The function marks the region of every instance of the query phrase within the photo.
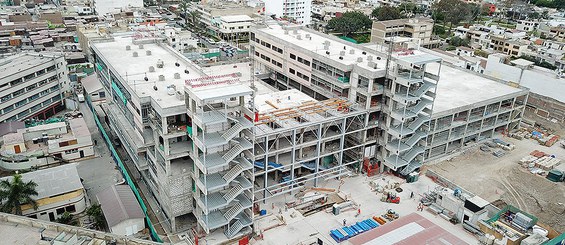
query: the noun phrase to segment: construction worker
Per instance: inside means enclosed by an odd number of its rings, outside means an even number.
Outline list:
[[[343,226],[346,226],[346,219],[343,219]]]
[[[412,192],[411,191],[410,198],[412,199],[414,197],[414,193]]]

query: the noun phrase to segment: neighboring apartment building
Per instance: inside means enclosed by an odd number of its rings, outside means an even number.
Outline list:
[[[14,133],[3,135],[1,148],[2,150],[0,164],[5,169],[19,170],[28,169],[32,167],[39,167],[61,161],[65,162],[78,160],[94,156],[93,143],[91,135],[83,118],[70,119],[66,122],[58,122],[50,123],[24,128],[17,129]]]
[[[118,1],[112,0],[95,0],[93,5],[94,9],[94,10],[98,16],[102,16],[108,14],[116,13],[126,9],[133,8],[142,8],[144,7],[143,2],[143,0],[122,0]]]
[[[66,69],[67,65],[64,56],[59,54],[37,53],[24,53],[0,59],[0,95],[0,122],[11,121],[17,120],[22,121],[31,118],[45,119],[64,109],[64,101],[65,95],[70,91],[70,86]]]
[[[520,56],[528,49],[528,44],[522,42],[518,40],[511,39],[501,35],[490,35],[491,42],[490,47],[491,50],[509,55],[516,57]]]
[[[394,37],[405,37],[420,40],[420,45],[424,47],[434,47],[440,44],[440,40],[432,37],[433,25],[433,20],[424,18],[414,18],[412,19],[402,19],[383,21],[375,21],[372,26],[371,33],[371,42],[374,43],[382,44]]]
[[[83,212],[86,208],[86,193],[74,164],[68,164],[66,165],[54,167],[22,174],[22,180],[25,182],[32,181],[37,184],[36,190],[39,195],[31,197],[38,203],[38,209],[34,210],[30,204],[23,204],[22,209],[23,215],[33,218],[55,222],[54,221],[58,218],[65,212],[75,215]],[[10,180],[14,177],[5,177],[0,180]]]
[[[312,0],[270,0],[265,2],[265,10],[267,15],[274,15],[278,18],[287,18],[292,19],[298,24],[305,26],[311,23]]]
[[[220,21],[218,25],[218,33],[220,38],[230,42],[243,41],[247,42],[249,38],[248,34],[251,26],[253,26],[253,19],[247,15],[233,15],[231,16],[221,16]]]
[[[539,27],[540,22],[538,21],[522,20],[518,20],[516,25],[516,29],[519,30],[529,32],[537,30]]]
[[[192,9],[198,11],[200,16],[199,19],[201,26],[203,26],[209,34],[219,37],[222,23],[221,18],[223,16],[231,16],[246,15],[252,17],[257,14],[262,13],[263,6],[259,5],[252,7],[246,5],[238,4],[234,2],[225,1],[221,2],[213,2],[207,3],[203,1],[199,3],[192,3]],[[229,26],[232,27],[237,26],[238,30],[241,25],[234,23],[234,26]]]

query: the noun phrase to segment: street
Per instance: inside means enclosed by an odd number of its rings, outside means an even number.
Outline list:
[[[98,142],[94,147],[95,154],[95,158],[79,161],[77,164],[77,170],[80,176],[83,180],[83,185],[87,192],[90,203],[97,203],[96,196],[99,192],[122,180],[121,174],[117,168],[117,166],[112,157],[95,123],[92,113],[86,103],[79,103],[79,109],[82,113],[92,137],[93,142]]]

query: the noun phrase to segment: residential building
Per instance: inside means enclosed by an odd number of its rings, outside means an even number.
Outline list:
[[[433,20],[424,18],[413,18],[409,19],[402,19],[383,21],[375,21],[372,26],[371,33],[371,42],[382,44],[394,37],[405,37],[420,40],[420,45],[424,47],[433,47],[439,45],[440,40],[432,36],[433,26]]]
[[[105,91],[103,86],[98,78],[96,74],[93,74],[81,79],[80,83],[84,89],[84,96],[92,103],[102,103],[106,101],[106,91]]]
[[[285,18],[289,19],[294,20],[295,23],[302,25],[309,25],[311,22],[312,0],[270,0],[265,2],[265,10],[267,15],[274,15],[278,18]]]
[[[145,222],[144,220],[145,216],[131,189],[128,185],[113,185],[97,194],[96,197],[101,207],[107,224],[111,233],[119,235],[130,236],[142,231],[145,227]]]
[[[199,3],[192,3],[192,9],[199,12],[199,16],[200,25],[203,26],[208,34],[219,37],[222,23],[221,18],[223,16],[235,16],[246,15],[252,17],[258,14],[262,13],[263,7],[260,5],[256,5],[254,8],[249,6],[227,1],[205,3],[204,1]],[[238,26],[237,27],[239,31],[239,26],[245,26],[234,23],[234,26],[229,26],[232,27]],[[244,22],[248,22],[247,18]],[[243,20],[240,16],[239,19]]]
[[[501,35],[491,35],[490,37],[491,41],[490,48],[491,49],[498,52],[517,57],[522,55],[524,51],[526,51],[528,47],[528,44],[519,40],[511,39]]]
[[[75,165],[71,164],[64,165],[22,174],[22,180],[25,182],[32,181],[37,184],[36,190],[39,195],[31,197],[36,201],[38,206],[37,211],[29,204],[23,204],[22,209],[23,215],[41,220],[54,221],[64,213],[77,214],[82,213],[86,208],[86,199],[85,190],[82,184]],[[14,177],[5,177],[0,180],[10,180]]]
[[[218,33],[220,38],[229,42],[238,42],[242,41],[247,42],[249,38],[248,34],[251,26],[253,25],[253,19],[247,15],[234,15],[230,16],[221,16],[220,21],[218,25]]]
[[[0,99],[2,103],[0,105],[0,122],[12,121],[17,120],[21,121],[32,118],[45,119],[64,109],[64,99],[70,88],[69,80],[67,75],[65,59],[63,55],[46,53],[23,53],[0,59],[0,73],[3,75],[0,78]]]
[[[539,21],[525,20],[518,20],[516,25],[516,29],[519,30],[523,31],[530,32],[537,30],[539,26]]]
[[[560,42],[565,42],[565,28],[560,26],[556,27],[551,27],[548,34],[550,38],[552,38]]]
[[[2,140],[2,151],[0,163],[4,169],[20,170],[27,169],[34,167],[39,167],[58,162],[63,162],[76,161],[85,158],[93,157],[94,153],[91,135],[83,118],[68,119],[68,122],[56,122],[21,128],[14,133],[3,135]]]
[[[123,10],[130,8],[142,8],[144,7],[143,2],[143,0],[122,0],[118,1],[108,0],[96,0],[93,5],[94,9],[94,10],[98,16],[103,16],[107,14],[110,14],[122,11]]]

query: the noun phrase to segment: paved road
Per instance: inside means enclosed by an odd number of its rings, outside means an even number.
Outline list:
[[[86,103],[79,103],[79,110],[82,112],[92,137],[93,141],[97,142],[94,148],[96,158],[84,160],[77,163],[77,168],[79,175],[83,180],[83,186],[85,187],[88,196],[91,203],[97,203],[96,199],[96,195],[101,191],[122,180],[121,173],[117,170],[117,166],[112,158],[108,148],[104,143],[103,139],[95,123],[92,113]]]

